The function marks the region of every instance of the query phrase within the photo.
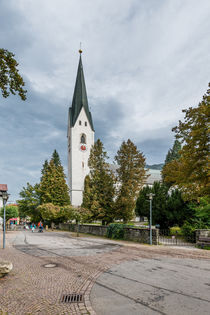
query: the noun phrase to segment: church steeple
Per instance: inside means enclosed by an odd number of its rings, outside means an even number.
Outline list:
[[[84,76],[83,69],[82,60],[81,56],[82,52],[81,47],[79,51],[80,54],[76,80],[72,101],[72,105],[69,109],[68,128],[67,136],[68,140],[68,178],[71,202],[72,206],[81,206],[83,199],[84,183],[85,177],[89,174],[90,170],[88,164],[91,149],[94,144],[94,130],[91,113],[89,111],[87,95]]]
[[[93,123],[91,114],[89,110],[88,103],[86,88],[85,83],[83,68],[81,55],[82,51],[81,48],[79,51],[80,55],[78,68],[76,80],[73,97],[72,103],[72,107],[70,109],[70,113],[71,125],[73,128],[83,106],[89,122],[92,130],[94,131]]]

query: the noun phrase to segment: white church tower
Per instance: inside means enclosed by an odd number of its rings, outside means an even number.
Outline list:
[[[84,182],[85,177],[89,172],[88,161],[90,153],[91,146],[95,145],[94,144],[94,129],[91,114],[89,110],[84,76],[81,56],[82,50],[79,50],[80,56],[75,87],[73,96],[72,105],[69,109],[68,126],[68,135],[67,133],[68,140],[68,177],[70,192],[71,204],[74,206],[81,206],[83,198]]]

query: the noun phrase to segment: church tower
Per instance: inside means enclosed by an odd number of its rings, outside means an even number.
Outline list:
[[[79,50],[80,55],[78,68],[72,103],[72,105],[69,109],[68,124],[68,131],[67,135],[68,139],[68,179],[70,191],[71,204],[74,206],[81,206],[83,198],[84,182],[85,177],[89,172],[88,161],[91,147],[94,145],[94,130],[91,113],[90,114],[88,103],[83,69],[82,60],[81,56],[82,50]]]

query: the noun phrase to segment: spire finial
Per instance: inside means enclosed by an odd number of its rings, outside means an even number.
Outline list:
[[[81,43],[80,41],[80,47],[79,51],[80,55],[82,54]]]

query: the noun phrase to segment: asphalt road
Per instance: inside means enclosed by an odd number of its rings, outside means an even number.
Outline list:
[[[199,315],[210,314],[210,261],[205,261],[190,259],[163,258],[159,259],[143,259],[135,261],[128,261],[112,268],[108,271],[102,274],[97,280],[91,292],[91,302],[93,307],[98,315],[107,315],[111,314],[118,315],[126,315],[130,314],[134,315],[155,314],[186,315],[184,314]]]
[[[13,241],[15,248],[31,256],[54,258],[78,256],[96,257],[100,256],[102,261],[112,253],[112,267],[103,272],[96,280],[91,291],[90,299],[92,307],[95,311],[97,315],[139,315],[154,314],[185,315],[189,314],[194,315],[198,315],[210,314],[210,260],[198,255],[203,251],[195,250],[193,252],[194,259],[189,258],[190,249],[186,249],[186,256],[182,249],[172,249],[170,248],[142,246],[135,252],[132,248],[124,247],[120,243],[104,239],[88,237],[72,237],[72,234],[63,232],[43,233],[31,233],[29,230],[22,233],[18,233],[16,237]],[[124,255],[121,261],[121,255]]]
[[[82,256],[86,256],[100,254],[115,250],[122,246],[117,243],[109,240],[97,238],[98,239],[83,237],[73,237],[72,234],[63,232],[50,232],[38,233],[37,231],[33,233],[30,231],[25,231],[18,234],[13,243],[16,248],[17,249],[26,253],[33,256],[47,257],[65,256],[63,257]]]

